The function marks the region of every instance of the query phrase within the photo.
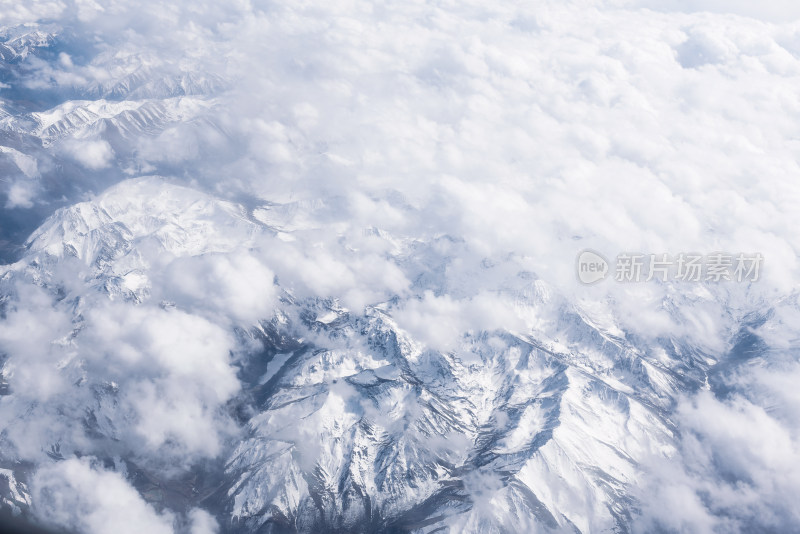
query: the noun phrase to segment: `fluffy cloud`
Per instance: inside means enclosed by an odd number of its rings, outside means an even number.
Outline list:
[[[68,316],[52,308],[52,297],[41,289],[23,284],[19,289],[17,306],[6,310],[5,319],[0,327],[0,343],[5,354],[25,356],[19,361],[12,359],[5,364],[4,375],[13,379],[20,389],[27,392],[32,398],[46,401],[53,396],[63,392],[65,385],[58,372],[51,364],[58,361],[62,355],[60,340],[66,340],[74,327]]]
[[[190,534],[217,534],[219,531],[219,525],[215,518],[206,511],[198,508],[193,508],[188,515],[190,523],[189,530]]]
[[[467,333],[473,334],[482,331],[501,330],[518,331],[524,328],[524,323],[505,300],[496,294],[482,293],[460,300],[456,300],[447,295],[438,297],[428,290],[421,299],[409,300],[399,309],[393,311],[392,315],[397,321],[400,327],[410,332],[414,338],[424,342],[428,348],[445,351],[453,350],[458,344],[461,337]]]
[[[44,19],[53,19],[59,17],[67,7],[65,3],[57,0],[35,0],[32,2],[27,2],[23,5],[13,0],[3,0],[0,4],[0,24],[7,25],[11,25],[23,23],[28,23]]]
[[[231,318],[235,323],[254,324],[260,320],[271,316],[277,299],[273,272],[252,255],[240,253],[228,255],[210,255],[174,259],[164,270],[164,278],[158,280],[156,286],[158,290],[163,291],[163,297],[200,313],[215,312]]]
[[[7,197],[6,208],[29,208],[34,205],[33,200],[37,194],[30,183],[17,181],[10,186],[8,190]]]
[[[113,150],[108,142],[104,140],[70,140],[64,142],[61,146],[61,150],[69,157],[73,159],[84,167],[90,170],[100,170],[111,166],[114,156]]]
[[[800,521],[793,497],[800,491],[800,472],[796,460],[800,451],[800,400],[793,385],[800,379],[800,369],[795,355],[787,349],[783,335],[797,331],[792,319],[798,311],[796,299],[788,299],[769,314],[762,323],[739,333],[738,342],[712,375],[708,389],[693,395],[683,395],[673,416],[680,436],[678,451],[673,455],[655,458],[648,465],[640,485],[643,512],[637,524],[640,531],[662,528],[679,531],[706,530],[724,532],[791,531]]]
[[[204,319],[176,310],[111,305],[107,307],[99,306],[89,312],[89,326],[81,340],[86,346],[81,353],[90,355],[88,372],[92,376],[102,376],[122,385],[121,398],[123,405],[132,410],[135,422],[132,429],[147,446],[155,450],[172,449],[172,453],[189,458],[193,455],[216,456],[220,449],[220,430],[225,428],[224,414],[217,410],[238,391],[239,384],[229,359],[234,342],[226,331]]]
[[[793,496],[800,490],[800,473],[796,461],[800,448],[795,421],[787,421],[767,412],[764,407],[740,396],[724,401],[717,400],[707,391],[690,400],[686,400],[678,409],[676,422],[683,435],[677,457],[654,462],[649,469],[650,477],[644,485],[642,499],[645,507],[637,529],[648,532],[656,527],[677,531],[701,530],[726,532],[779,531],[792,530],[800,521]]]
[[[635,3],[652,9],[685,12],[691,13],[706,12],[725,14],[731,14],[779,23],[784,23],[800,19],[800,10],[795,3],[787,0],[778,0],[762,6],[755,5],[745,0],[671,0],[657,2],[647,0]]]
[[[664,344],[690,344],[713,374],[728,363],[731,341],[749,313],[770,308],[798,289],[798,215],[796,78],[800,72],[797,8],[788,2],[580,1],[536,4],[403,4],[272,2],[195,3],[65,2],[4,3],[0,12],[4,55],[0,126],[19,175],[4,186],[5,206],[32,213],[6,215],[0,240],[13,239],[36,226],[58,206],[89,199],[66,225],[81,238],[67,243],[59,223],[41,238],[50,244],[12,269],[0,332],[4,376],[14,393],[0,401],[5,455],[41,463],[56,445],[65,454],[134,454],[142,464],[182,467],[219,455],[239,429],[226,409],[241,389],[233,355],[243,348],[233,332],[272,318],[282,299],[334,299],[355,313],[379,303],[401,328],[431,349],[456,352],[465,333],[498,329],[535,334],[566,350],[565,310],[603,325],[650,357]],[[681,395],[674,417],[680,437],[674,457],[653,461],[642,484],[643,528],[707,529],[788,528],[799,521],[785,495],[797,495],[797,412],[774,413],[774,405],[797,407],[798,398],[772,361],[742,370],[731,396]],[[588,247],[605,253],[762,252],[765,270],[757,284],[578,284],[573,273],[575,254]],[[71,505],[107,509],[90,484],[103,480],[155,529],[169,520],[144,504],[122,478],[73,459],[41,469],[41,498],[75,488],[75,503],[50,501],[44,517],[89,532],[111,516],[71,513]],[[796,312],[784,306],[759,334],[773,349],[791,353],[796,343]],[[170,176],[176,190],[126,179],[152,173]],[[206,512],[196,511],[189,520],[199,533],[216,528]],[[89,224],[78,215],[94,207],[101,225]],[[123,188],[108,196],[94,196],[120,181]]]
[[[65,455],[75,452],[111,454],[138,451],[139,461],[166,469],[190,463],[198,458],[215,457],[220,453],[222,441],[237,429],[222,407],[240,388],[230,353],[237,345],[229,332],[203,318],[174,309],[96,301],[79,317],[74,317],[74,309],[54,303],[52,296],[37,288],[21,283],[15,308],[8,310],[0,332],[0,345],[6,357],[2,373],[13,386],[14,395],[3,402],[0,411],[6,428],[5,440],[22,459],[40,459],[54,447]],[[20,424],[25,412],[37,414],[28,423]],[[70,418],[84,422],[77,426],[70,424]]]
[[[152,532],[156,534],[173,534],[173,518],[168,514],[160,514],[144,501],[135,489],[129,485],[121,475],[92,464],[91,458],[65,460],[42,468],[36,474],[31,488],[36,504],[37,515],[43,520],[57,526],[81,532],[101,534],[111,530],[122,533]]]

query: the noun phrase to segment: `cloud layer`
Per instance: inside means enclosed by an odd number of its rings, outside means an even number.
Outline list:
[[[378,304],[422,349],[470,359],[463,349],[464,336],[503,330],[592,358],[597,347],[576,347],[564,310],[576,313],[610,339],[624,339],[647,362],[663,370],[663,408],[674,422],[675,446],[642,462],[629,490],[640,502],[633,528],[735,531],[794,528],[800,522],[787,496],[798,494],[798,404],[786,376],[797,376],[798,176],[797,147],[800,12],[788,2],[577,1],[491,4],[474,2],[330,3],[240,1],[230,3],[0,2],[0,195],[5,211],[0,223],[0,245],[6,260],[0,328],[3,376],[12,393],[0,399],[2,462],[30,462],[36,467],[31,486],[39,517],[80,531],[99,532],[119,519],[121,528],[215,531],[215,519],[200,509],[158,510],[141,496],[119,459],[174,478],[228,453],[247,431],[236,408],[247,394],[249,361],[260,349],[253,335],[264,323],[305,324],[290,310],[305,299],[333,302],[356,317]],[[575,255],[587,247],[604,253],[759,252],[766,258],[761,279],[755,284],[579,284],[574,273]],[[306,343],[325,338],[314,327],[294,333]],[[340,313],[327,310],[310,323],[329,325]],[[493,479],[477,477],[470,485],[492,487]]]

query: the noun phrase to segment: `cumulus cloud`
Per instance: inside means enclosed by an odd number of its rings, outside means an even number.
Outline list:
[[[44,19],[53,19],[58,17],[63,13],[66,8],[66,3],[57,0],[53,1],[49,0],[36,0],[32,2],[27,2],[23,5],[13,0],[3,0],[0,4],[1,9],[0,24],[7,25],[11,25],[23,23],[29,23]]]
[[[29,183],[17,181],[10,186],[7,195],[6,208],[29,208],[34,205],[33,200],[36,195],[33,185]]]
[[[690,400],[685,400],[678,409],[676,421],[682,434],[678,455],[667,461],[658,461],[651,465],[642,500],[644,504],[643,515],[639,522],[639,529],[646,532],[658,526],[675,532],[700,530],[727,532],[777,531],[792,530],[800,520],[793,497],[800,489],[800,471],[797,466],[800,443],[793,421],[786,421],[769,413],[764,407],[740,396],[722,402],[707,391]]]
[[[32,491],[36,504],[36,513],[43,520],[51,524],[81,532],[101,534],[111,530],[122,533],[152,532],[158,534],[173,534],[173,517],[168,514],[160,514],[144,501],[136,490],[118,473],[105,470],[101,465],[93,464],[91,458],[77,459],[73,458],[43,467],[37,471],[32,484]]]
[[[104,140],[71,140],[63,142],[61,148],[67,156],[73,159],[84,167],[90,170],[100,170],[109,167],[112,163],[114,157],[114,153],[110,144]]]
[[[189,530],[190,534],[217,534],[219,531],[219,525],[215,518],[205,510],[198,508],[194,508],[188,514],[190,525]]]
[[[50,294],[21,283],[15,309],[8,310],[0,332],[0,345],[6,356],[2,374],[13,384],[14,394],[0,405],[6,427],[5,440],[19,458],[40,459],[54,447],[62,454],[103,452],[108,454],[121,453],[116,440],[121,440],[123,449],[138,456],[141,463],[168,469],[188,464],[199,458],[214,457],[220,453],[223,440],[236,431],[236,426],[222,407],[240,388],[230,357],[236,343],[229,332],[203,318],[179,310],[98,301],[76,319],[74,309],[56,304]],[[37,414],[27,423],[21,424],[19,419],[25,411]],[[69,423],[70,418],[84,422],[76,426]]]
[[[73,327],[68,316],[52,308],[52,298],[44,291],[34,286],[24,285],[19,288],[18,299],[18,307],[6,311],[5,319],[0,327],[0,342],[5,353],[25,355],[25,359],[18,362],[14,360],[6,363],[4,375],[12,377],[22,390],[26,391],[35,399],[46,401],[59,393],[63,393],[65,385],[59,375],[58,370],[49,364],[60,359],[61,351],[58,341],[68,337]]]
[[[660,1],[662,2],[644,1],[639,4],[657,10],[672,10],[691,13],[705,12],[737,15],[777,23],[784,23],[800,19],[800,10],[795,3],[787,0],[778,0],[762,6],[756,5],[745,0],[701,0],[697,1],[679,0]]]
[[[652,459],[639,486],[644,510],[636,526],[641,532],[661,528],[678,531],[704,530],[718,532],[789,531],[800,523],[793,496],[800,492],[800,471],[795,460],[800,452],[800,400],[793,385],[800,377],[796,356],[787,347],[783,335],[796,331],[796,326],[789,327],[785,321],[797,313],[796,301],[789,299],[776,308],[760,326],[750,327],[713,375],[709,388],[693,395],[682,395],[673,417],[679,436],[676,454]],[[741,339],[756,342],[742,347]]]
[[[84,353],[91,351],[96,368],[90,370],[91,375],[105,377],[123,385],[121,401],[134,415],[133,431],[146,446],[155,450],[166,449],[187,459],[194,455],[215,457],[220,451],[220,430],[225,428],[224,414],[217,411],[240,387],[229,359],[233,341],[228,332],[204,319],[176,310],[111,305],[107,307],[101,306],[90,311],[90,327],[86,332]]]
[[[375,304],[428,349],[457,353],[465,334],[497,330],[540,336],[550,347],[573,350],[568,312],[607,326],[612,338],[638,344],[637,358],[660,357],[670,377],[685,371],[660,345],[691,345],[709,374],[728,361],[731,339],[748,313],[769,308],[798,289],[798,215],[796,78],[800,70],[799,10],[790,2],[578,1],[530,5],[470,3],[446,5],[348,3],[182,2],[4,2],[0,8],[2,69],[0,123],[14,174],[4,187],[6,208],[42,209],[0,225],[32,230],[57,207],[87,200],[31,243],[27,261],[9,268],[0,334],[4,377],[14,394],[2,398],[3,455],[43,463],[48,454],[134,455],[141,464],[181,467],[220,455],[240,428],[226,408],[242,389],[232,355],[243,349],[235,333],[269,319],[291,299],[332,299],[356,314]],[[708,529],[789,528],[799,521],[786,496],[797,494],[797,412],[775,413],[774,405],[796,406],[798,400],[782,374],[765,361],[727,396],[681,394],[676,400],[677,452],[667,460],[652,460],[642,486],[643,528]],[[761,281],[748,284],[579,284],[574,277],[575,254],[588,247],[613,258],[617,253],[760,252],[766,259]],[[121,476],[79,459],[43,466],[36,480],[44,518],[85,531],[98,531],[119,506],[158,530],[172,521],[145,504]],[[775,351],[795,349],[797,312],[784,306],[759,334]],[[215,532],[213,517],[197,509],[188,521],[197,532]],[[136,178],[153,173],[167,176],[178,190]],[[112,487],[107,503],[92,487],[99,481]],[[99,194],[120,181],[123,189]]]
[[[217,312],[229,317],[237,324],[254,324],[260,320],[271,316],[276,302],[276,289],[274,283],[275,274],[253,255],[241,253],[237,255],[208,255],[175,259],[164,270],[163,279],[158,280],[156,288],[163,292],[163,297],[200,313],[209,312]]]
[[[397,321],[400,327],[410,332],[416,338],[426,344],[429,349],[449,351],[455,348],[464,334],[473,334],[483,331],[502,330],[517,331],[524,328],[524,323],[509,305],[498,295],[487,293],[481,293],[459,300],[454,299],[447,295],[437,296],[428,290],[421,299],[409,300],[399,309],[393,311],[392,315]]]

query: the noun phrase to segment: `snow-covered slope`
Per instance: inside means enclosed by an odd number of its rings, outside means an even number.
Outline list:
[[[0,9],[0,528],[5,512],[80,533],[349,532],[793,532],[800,526],[800,452],[798,238],[797,94],[800,48],[794,8],[712,2],[584,1],[524,3],[446,2],[172,2],[18,2]],[[758,281],[612,280],[584,286],[575,278],[575,256],[588,248],[613,262],[615,254],[760,253],[765,261]]]
[[[406,305],[401,299],[369,306],[363,314],[345,310],[333,300],[295,299],[287,288],[276,288],[283,295],[273,312],[256,323],[235,325],[248,350],[236,356],[244,389],[233,402],[244,426],[241,442],[232,446],[211,503],[223,525],[235,531],[293,528],[309,533],[328,530],[367,531],[396,529],[429,532],[446,526],[454,531],[507,532],[539,528],[588,532],[627,531],[636,506],[627,489],[637,478],[642,460],[674,451],[676,437],[668,416],[671,400],[693,378],[651,359],[639,348],[596,329],[542,281],[526,277],[509,280],[502,298],[517,302],[521,313],[554,317],[557,331],[512,332],[492,327],[469,330],[450,351],[431,350],[399,326],[392,314]],[[58,284],[48,274],[58,271],[57,263],[78,260],[85,268],[81,284],[67,293],[67,299],[92,299],[95,292],[146,303],[150,295],[150,278],[171,261],[265,247],[285,233],[250,216],[245,208],[155,177],[126,180],[90,201],[59,210],[30,237],[26,255],[5,277],[24,277],[50,288]],[[432,244],[416,242],[413,255],[424,259]],[[77,332],[70,343],[80,352],[83,337]],[[407,250],[398,251],[395,261],[410,256]],[[308,217],[294,206],[295,218]],[[183,302],[169,304],[190,311]]]

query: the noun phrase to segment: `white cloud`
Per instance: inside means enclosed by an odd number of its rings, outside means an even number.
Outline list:
[[[74,67],[70,55],[64,52],[60,52],[58,57],[59,61],[59,62],[64,68],[68,68],[70,69]]]
[[[57,341],[67,339],[73,327],[68,316],[52,308],[52,298],[40,288],[25,284],[18,287],[18,301],[7,310],[4,319],[0,324],[0,346],[3,352],[9,355],[20,355],[19,359],[13,358],[4,365],[4,375],[9,376],[19,388],[32,398],[46,402],[54,396],[63,393],[67,386],[63,378],[53,364],[66,355]]]
[[[202,318],[179,311],[119,304],[97,307],[89,312],[89,326],[83,339],[83,354],[91,354],[91,373],[120,383],[120,395],[123,407],[132,411],[131,431],[146,447],[155,451],[164,449],[188,462],[194,455],[215,457],[219,452],[223,435],[232,430],[231,423],[217,410],[239,390],[239,383],[229,360],[234,341],[224,329]]]
[[[483,292],[460,300],[454,299],[447,295],[437,296],[427,290],[421,299],[406,301],[402,307],[392,311],[392,315],[397,321],[400,327],[410,332],[413,337],[423,342],[431,349],[447,351],[455,349],[463,333],[477,333],[483,331],[501,330],[516,331],[524,327],[524,323],[515,313],[509,302],[504,300],[498,295]]]
[[[273,283],[275,274],[251,254],[240,253],[227,255],[209,255],[179,258],[173,261],[164,269],[163,278],[158,280],[158,288],[164,298],[194,310],[201,314],[207,312],[218,313],[233,319],[235,323],[253,324],[262,319],[271,317],[276,300],[276,290]]]
[[[795,292],[798,278],[797,94],[800,51],[794,4],[708,1],[578,1],[529,7],[487,3],[374,5],[368,2],[266,5],[250,3],[5,2],[0,9],[0,25],[59,19],[85,54],[57,49],[53,59],[27,55],[25,76],[12,85],[46,102],[73,95],[87,100],[60,104],[35,116],[42,130],[55,126],[41,151],[82,166],[73,177],[26,154],[14,160],[28,180],[8,184],[8,209],[82,201],[122,179],[122,174],[85,172],[118,168],[167,174],[180,190],[134,180],[80,208],[96,208],[103,225],[73,219],[74,242],[60,243],[61,226],[50,227],[51,252],[75,250],[87,264],[36,259],[80,311],[33,288],[43,280],[25,272],[14,279],[18,298],[0,325],[0,341],[13,394],[0,405],[6,436],[20,458],[39,462],[53,443],[78,454],[106,453],[107,441],[90,439],[79,424],[88,409],[106,415],[115,425],[100,429],[145,464],[183,466],[221,453],[236,426],[224,410],[241,388],[230,355],[240,348],[230,329],[270,317],[280,304],[274,278],[296,298],[334,298],[356,313],[369,304],[384,303],[397,324],[429,348],[456,352],[465,332],[500,329],[538,334],[559,347],[569,327],[556,315],[588,303],[615,332],[641,343],[644,356],[658,339],[678,339],[720,360],[742,316]],[[645,501],[645,520],[679,529],[746,528],[746,520],[773,527],[798,521],[784,495],[798,494],[796,471],[786,460],[797,453],[797,418],[767,410],[773,397],[795,406],[790,386],[766,364],[767,371],[752,371],[754,393],[721,401],[706,394],[683,400],[675,419],[682,434],[676,458],[650,466],[654,478],[645,484],[666,504]],[[572,268],[576,252],[589,246],[610,256],[623,252],[761,252],[766,258],[763,279],[752,286],[578,285]],[[63,487],[67,469],[88,480],[120,479],[73,460],[42,470],[43,487]],[[782,351],[795,346],[796,312],[783,308],[762,336]],[[129,281],[139,304],[98,298],[92,275]],[[122,257],[101,239],[110,228],[132,233]],[[81,518],[54,504],[54,520],[86,529]],[[191,514],[198,533],[215,529],[205,511]],[[107,399],[95,400],[89,386],[113,388]],[[157,523],[163,519],[141,503],[132,506]],[[36,415],[27,426],[13,422],[30,408]],[[548,303],[542,286],[566,298]],[[32,117],[25,115],[1,123],[17,127]],[[99,500],[83,485],[77,499]],[[208,194],[238,202],[222,206]],[[730,485],[723,474],[748,482]],[[713,459],[725,473],[703,465]]]
[[[107,168],[111,166],[114,158],[114,152],[110,144],[104,140],[67,140],[60,145],[64,153],[84,167],[91,170],[99,170]]]
[[[642,529],[649,530],[657,526],[678,530],[723,530],[727,532],[749,532],[755,530],[791,530],[800,520],[793,498],[800,489],[800,471],[795,460],[800,452],[800,440],[795,428],[770,414],[762,407],[738,396],[726,401],[717,400],[707,391],[690,400],[686,400],[679,409],[676,420],[682,434],[681,447],[677,456],[668,461],[660,460],[649,466],[650,477],[644,485],[641,497],[644,503],[643,517],[639,521]]]
[[[681,395],[673,419],[679,432],[678,449],[674,455],[654,459],[646,463],[645,475],[636,491],[643,504],[643,512],[638,521],[639,529],[644,531],[659,527],[681,530],[701,529],[728,532],[791,531],[800,521],[793,497],[800,491],[800,472],[796,460],[800,450],[800,399],[794,386],[800,378],[800,368],[784,336],[797,328],[787,324],[798,313],[796,299],[787,299],[766,316],[763,323],[738,334],[756,344],[730,347],[730,353],[711,375],[710,390]]]
[[[190,522],[189,534],[217,534],[219,531],[219,525],[215,518],[206,511],[198,508],[195,508],[190,511],[188,515]]]
[[[652,9],[670,11],[678,11],[690,13],[706,12],[744,16],[776,23],[785,23],[800,20],[800,9],[795,2],[788,0],[775,0],[762,4],[755,4],[746,0],[674,0],[660,1],[646,0],[635,3]]]
[[[5,25],[12,25],[22,23],[28,23],[43,19],[53,19],[58,17],[63,13],[66,8],[66,4],[58,0],[35,0],[21,4],[12,0],[0,0],[0,24]]]
[[[32,490],[36,515],[42,520],[57,526],[89,534],[102,534],[112,531],[122,534],[148,532],[155,534],[173,534],[173,517],[167,513],[157,513],[121,475],[104,469],[89,458],[77,459],[73,458],[41,467],[35,474],[32,484]]]
[[[27,182],[17,181],[10,186],[7,194],[8,198],[6,204],[6,208],[31,208],[34,204],[33,200],[36,196],[36,192],[32,184]]]
[[[123,449],[138,456],[143,465],[152,465],[168,472],[201,458],[218,456],[224,439],[236,432],[236,425],[221,408],[238,392],[240,386],[230,357],[237,345],[229,331],[203,318],[177,310],[165,310],[155,306],[138,306],[123,302],[113,303],[85,295],[93,303],[79,318],[73,317],[73,310],[55,303],[50,295],[26,284],[18,284],[18,300],[0,325],[0,347],[7,356],[2,373],[13,385],[14,395],[0,404],[0,420],[4,421],[7,443],[20,458],[39,459],[54,445],[65,453],[106,451],[108,444],[101,440],[93,442],[90,435],[100,433],[111,439],[123,441]],[[100,426],[90,428],[79,422],[90,412]],[[25,425],[17,424],[23,413],[33,418]]]

